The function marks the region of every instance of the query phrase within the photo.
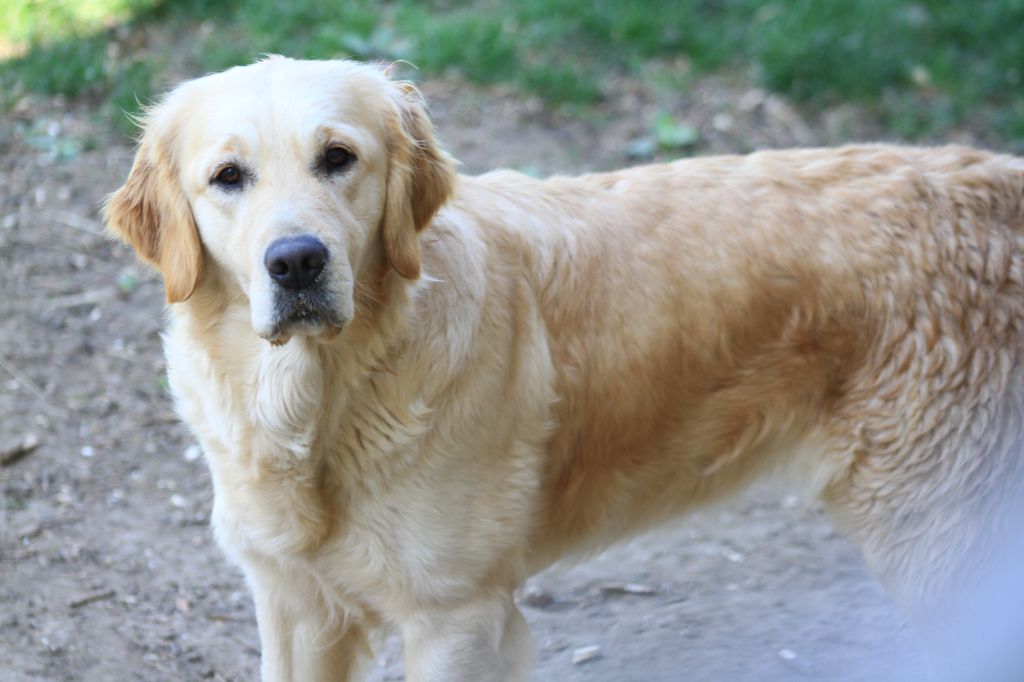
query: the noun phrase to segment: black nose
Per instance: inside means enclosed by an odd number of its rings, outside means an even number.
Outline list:
[[[265,253],[265,266],[272,279],[285,289],[303,289],[313,284],[322,271],[328,259],[328,250],[320,240],[311,236],[304,235],[282,238],[272,242]]]

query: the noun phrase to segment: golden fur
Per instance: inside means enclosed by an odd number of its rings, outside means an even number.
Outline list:
[[[347,679],[358,675],[375,631],[401,629],[409,680],[526,679],[530,668],[530,636],[511,595],[525,577],[569,553],[592,549],[729,494],[762,473],[774,473],[820,497],[840,524],[859,542],[869,565],[913,618],[925,623],[986,559],[1001,510],[1017,498],[1021,417],[1021,360],[1024,317],[1024,163],[1014,158],[961,148],[850,147],[697,159],[602,174],[537,180],[507,171],[460,177],[436,143],[416,91],[367,65],[273,59],[183,84],[150,113],[132,172],[107,205],[109,227],[163,274],[171,306],[165,344],[176,405],[203,445],[216,489],[212,523],[222,548],[244,569],[255,596],[266,680]],[[314,234],[331,249],[328,279],[343,325],[274,335],[262,252],[274,237],[298,232]],[[310,161],[329,137],[356,151],[356,164],[337,180],[310,173]],[[209,180],[226,157],[254,168],[250,185],[227,196]]]

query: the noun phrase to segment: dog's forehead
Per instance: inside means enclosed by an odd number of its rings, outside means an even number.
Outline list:
[[[338,125],[355,129],[379,126],[389,103],[388,93],[393,86],[378,68],[344,61],[300,61],[278,57],[193,80],[183,87],[171,97],[180,100],[175,108],[182,112],[186,123],[188,137],[201,139],[203,144],[230,137],[244,137],[255,141],[268,131],[289,131],[296,136],[308,136],[325,126]]]

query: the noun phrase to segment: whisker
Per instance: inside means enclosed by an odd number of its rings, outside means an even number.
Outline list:
[[[365,304],[372,307],[379,307],[384,305],[384,301],[379,298],[364,287],[357,283],[354,288],[354,294]]]

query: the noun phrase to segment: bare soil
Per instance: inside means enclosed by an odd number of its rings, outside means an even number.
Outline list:
[[[250,598],[239,572],[222,558],[207,527],[212,495],[207,469],[186,429],[175,420],[165,388],[160,340],[162,289],[159,279],[103,235],[97,205],[125,177],[133,150],[81,108],[50,101],[26,101],[0,123],[0,455],[31,434],[40,446],[0,466],[0,680],[249,680],[257,678],[259,646]],[[832,531],[819,510],[765,488],[725,508],[707,511],[573,567],[547,572],[531,580],[520,598],[538,644],[537,680],[670,680],[744,682],[921,680],[923,676],[918,643],[865,568],[853,544]],[[707,78],[683,95],[656,94],[629,80],[610,85],[607,103],[590,112],[557,113],[506,91],[484,90],[446,79],[424,86],[442,137],[469,172],[505,165],[538,174],[609,168],[642,161],[655,115],[665,110],[698,129],[698,154],[885,137],[867,115],[852,108],[802,113],[779,99],[727,80]],[[381,646],[375,680],[402,680],[399,645],[393,637]],[[583,647],[598,647],[589,661],[573,663]],[[955,135],[961,142],[975,139],[966,131]]]

